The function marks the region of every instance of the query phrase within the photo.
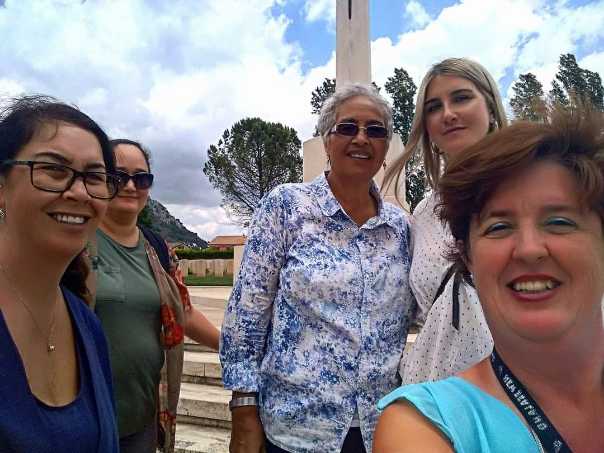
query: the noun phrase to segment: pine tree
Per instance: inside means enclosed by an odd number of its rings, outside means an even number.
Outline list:
[[[542,117],[541,113],[543,109],[544,95],[542,84],[537,79],[535,75],[530,72],[525,74],[520,74],[519,78],[512,87],[514,94],[510,101],[510,105],[514,113],[515,119],[538,121]]]
[[[223,195],[223,207],[237,219],[243,226],[247,226],[255,209],[264,195],[277,185],[292,182],[302,182],[302,159],[300,155],[301,143],[295,130],[279,123],[266,122],[259,118],[245,118],[234,124],[230,130],[225,130],[217,145],[211,145],[207,153],[209,158],[202,169],[210,181]]]

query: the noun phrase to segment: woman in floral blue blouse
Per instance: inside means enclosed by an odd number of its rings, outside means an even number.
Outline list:
[[[265,443],[267,452],[371,452],[373,430],[378,417],[376,401],[398,383],[397,365],[405,343],[412,302],[408,286],[409,256],[407,219],[401,210],[383,202],[372,179],[384,162],[392,132],[392,116],[390,106],[371,86],[352,84],[338,90],[323,106],[318,124],[331,168],[310,183],[281,185],[270,192],[257,209],[249,228],[247,244],[239,276],[226,310],[222,332],[220,353],[225,387],[233,391],[231,452],[259,452]]]

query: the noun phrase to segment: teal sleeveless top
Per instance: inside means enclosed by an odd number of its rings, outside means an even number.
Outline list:
[[[406,400],[411,404],[450,441],[457,453],[507,453],[512,452],[539,453],[541,450],[529,429],[511,409],[498,400],[467,381],[457,377],[451,377],[440,381],[409,385],[400,387],[381,399],[377,405],[381,411],[396,400]]]

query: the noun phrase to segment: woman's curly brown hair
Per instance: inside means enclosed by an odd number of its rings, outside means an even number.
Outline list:
[[[544,122],[517,122],[508,127],[493,133],[449,161],[446,170],[439,183],[439,203],[436,209],[440,219],[448,224],[456,243],[448,257],[468,279],[468,272],[465,263],[468,258],[469,236],[471,223],[503,181],[522,170],[540,161],[553,161],[568,169],[575,177],[582,203],[588,208],[598,213],[604,224],[604,114],[587,106],[579,106],[572,108],[550,107]]]

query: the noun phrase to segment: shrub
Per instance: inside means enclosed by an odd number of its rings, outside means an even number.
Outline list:
[[[219,250],[215,248],[209,247],[211,248],[200,249],[202,248],[176,248],[175,251],[179,259],[188,259],[192,260],[197,259],[234,259],[234,252],[232,248],[225,250]]]

